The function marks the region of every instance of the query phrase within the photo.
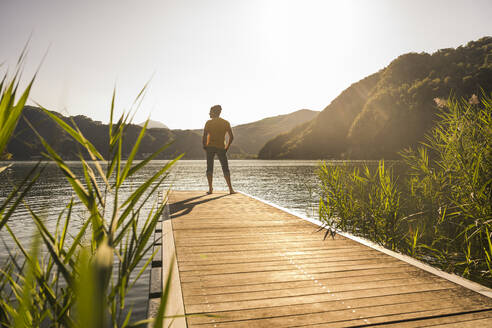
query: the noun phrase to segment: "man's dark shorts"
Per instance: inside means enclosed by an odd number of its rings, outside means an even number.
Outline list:
[[[228,165],[228,161],[226,155],[226,151],[227,150],[214,147],[206,147],[207,159],[207,174],[213,174],[214,160],[215,154],[217,154],[219,161],[220,161],[223,173],[229,175],[230,173]]]

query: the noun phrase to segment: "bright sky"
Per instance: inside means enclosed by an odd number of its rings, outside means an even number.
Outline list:
[[[385,67],[396,57],[407,52],[432,52],[440,48],[455,47],[487,35],[492,35],[492,0],[414,0],[410,1],[380,0],[291,0],[30,0],[0,0],[0,71],[13,70],[17,59],[30,35],[29,52],[24,73],[25,80],[32,75],[48,48],[47,56],[41,67],[31,97],[31,103],[35,101],[50,109],[71,115],[82,114],[107,123],[109,116],[109,105],[115,84],[119,109],[127,109],[146,82],[150,80],[146,96],[134,120],[140,122],[149,116],[173,128],[201,128],[208,117],[208,109],[215,104],[222,104],[224,117],[234,125],[254,121],[265,117],[288,113],[303,108],[321,110],[349,85]]]

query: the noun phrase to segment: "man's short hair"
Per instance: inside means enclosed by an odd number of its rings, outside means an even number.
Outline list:
[[[221,106],[219,105],[215,105],[210,108],[210,112],[213,116],[217,116],[217,118],[220,114],[222,110]]]

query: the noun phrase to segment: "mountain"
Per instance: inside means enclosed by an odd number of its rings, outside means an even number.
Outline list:
[[[40,158],[44,148],[39,139],[25,121],[29,121],[36,130],[64,159],[79,160],[80,147],[73,139],[39,108],[30,106],[26,106],[15,130],[12,138],[7,147],[7,151],[11,154],[14,160],[27,160]],[[157,159],[170,159],[186,151],[186,158],[203,158],[203,151],[201,147],[201,136],[189,130],[174,130],[154,128],[146,131],[136,158],[142,159],[148,154],[154,152],[165,144],[172,142],[166,150],[159,155]],[[66,117],[56,112],[52,112],[69,124],[73,126],[72,120],[85,136],[104,157],[108,154],[108,125],[81,115]],[[138,125],[128,124],[125,134],[122,148],[123,158],[128,156],[142,128]]]
[[[422,53],[410,53],[399,56],[383,69],[351,85],[336,98],[313,120],[295,128],[268,141],[259,153],[259,158],[268,159],[290,158],[317,159],[341,158],[364,159],[397,158],[397,152],[405,147],[417,145],[438,119],[435,98],[446,99],[451,95],[468,99],[473,94],[479,94],[483,91],[489,93],[492,89],[492,37],[485,37],[456,48],[441,49],[432,54]]]
[[[158,128],[169,129],[166,125],[161,122],[152,120],[149,119],[149,121],[147,127],[149,129]],[[136,125],[143,127],[145,123],[146,122],[142,122],[142,123]]]
[[[38,107],[26,106],[7,149],[14,160],[28,160],[40,158],[44,148],[36,135],[26,122],[28,121],[64,159],[79,160],[80,147],[74,140]],[[255,156],[266,140],[279,133],[287,131],[298,123],[307,121],[316,116],[318,112],[307,110],[300,110],[293,113],[264,119],[259,121],[234,127],[235,139],[229,151],[230,158],[250,158]],[[149,128],[144,135],[137,158],[142,159],[148,154],[154,152],[165,144],[170,143],[169,147],[156,158],[161,159],[169,159],[185,152],[185,159],[205,159],[205,154],[202,147],[202,138],[200,130],[172,130],[165,128]],[[74,123],[104,157],[108,153],[108,125],[82,115],[67,117],[56,112],[52,112],[70,125]],[[122,151],[124,157],[128,156],[142,128],[140,125],[129,124],[126,129]]]
[[[291,113],[267,118],[251,123],[234,126],[233,131],[235,138],[234,144],[241,149],[244,153],[253,154],[257,154],[267,141],[279,134],[290,130],[300,124],[310,121],[318,115],[320,111],[315,111],[306,109],[302,109]]]
[[[314,119],[287,132],[279,135],[266,143],[259,153],[259,158],[270,158],[274,159],[283,158],[295,158],[299,159],[312,158],[323,158],[330,157],[331,154],[337,154],[346,149],[347,145],[346,136],[346,132],[354,119],[359,112],[361,107],[367,99],[374,85],[377,81],[379,77],[378,72],[354,84],[343,92],[326,108]]]
[[[315,111],[306,109],[302,109],[291,113],[270,117],[257,121],[232,127],[235,138],[230,150],[230,154],[234,157],[245,157],[254,158],[267,141],[279,134],[286,132],[297,126],[306,122],[310,121],[318,115],[320,111]],[[202,135],[203,130],[193,130]]]

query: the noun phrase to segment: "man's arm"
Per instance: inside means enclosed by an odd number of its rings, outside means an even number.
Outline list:
[[[203,149],[207,149],[206,148],[208,141],[208,120],[204,127],[203,132],[202,141]]]
[[[203,145],[203,149],[206,149],[208,136],[208,131],[207,133],[206,126],[203,131],[202,142]]]
[[[226,131],[229,136],[227,144],[225,148],[226,152],[228,150],[234,138],[231,127],[229,126],[231,125],[229,125]]]

